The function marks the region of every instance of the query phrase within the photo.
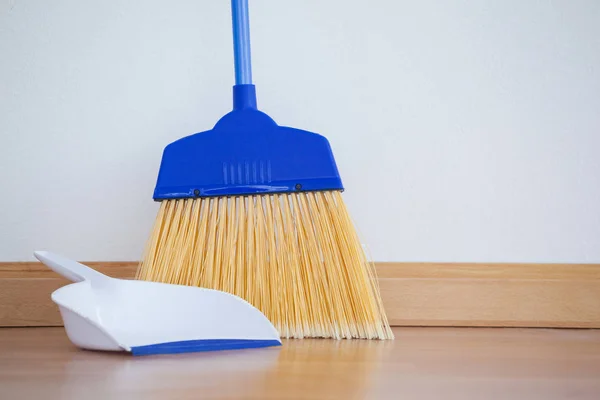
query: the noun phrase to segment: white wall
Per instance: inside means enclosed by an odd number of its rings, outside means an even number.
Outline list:
[[[254,77],[259,93],[259,106],[282,124],[320,132],[330,139],[347,188],[345,198],[375,260],[427,261],[600,262],[600,2],[511,0],[433,1],[294,1],[250,0]],[[138,260],[157,209],[151,197],[163,147],[176,138],[210,128],[231,106],[232,64],[229,1],[153,1],[0,0],[0,260],[30,260],[33,249],[49,249],[83,260]]]

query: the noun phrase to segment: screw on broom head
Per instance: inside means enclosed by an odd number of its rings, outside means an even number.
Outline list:
[[[284,337],[309,337],[388,339],[393,338],[382,304],[373,264],[368,262],[340,194],[344,188],[327,138],[318,134],[278,125],[266,114],[257,109],[255,88],[251,81],[247,0],[232,0],[236,80],[233,90],[234,106],[232,111],[220,119],[211,130],[185,137],[165,147],[153,198],[162,204],[137,275],[141,279],[212,288],[232,293],[243,298],[262,311]]]

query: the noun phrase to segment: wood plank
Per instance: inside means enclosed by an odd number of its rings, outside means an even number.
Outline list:
[[[467,264],[387,263],[378,265],[378,272],[384,303],[392,325],[401,326],[463,326],[600,328],[600,265],[594,264]]]
[[[600,328],[600,264],[498,264],[412,263],[376,263],[385,307],[392,325],[399,326],[467,326]],[[57,308],[50,300],[50,293],[68,282],[38,262],[0,263],[0,326],[58,326],[62,324]],[[134,276],[137,262],[92,262],[86,264],[110,276],[128,279]]]
[[[394,328],[396,341],[344,341],[311,339],[299,340],[284,340],[281,347],[235,351],[135,357],[125,354],[82,351],[70,343],[62,328],[0,329],[0,399],[103,399],[252,399],[257,400],[344,399],[376,399],[381,400],[418,399],[422,400],[503,399],[551,400],[566,399],[600,399],[600,330],[413,328]]]
[[[50,296],[53,291],[70,282],[38,262],[25,262],[21,263],[0,263],[0,327],[39,326],[62,326],[62,321],[57,306],[51,301]],[[125,262],[88,262],[87,265],[109,276],[126,279],[131,278],[135,275],[137,263]]]
[[[43,278],[62,279],[61,277],[40,262],[0,262],[0,280],[12,278]],[[134,276],[137,266],[137,262],[83,262],[88,266],[104,274],[114,277],[127,279]]]

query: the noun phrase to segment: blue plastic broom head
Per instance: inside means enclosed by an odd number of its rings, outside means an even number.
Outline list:
[[[155,200],[198,197],[243,195],[328,190],[344,190],[330,145],[326,138],[318,134],[294,128],[279,126],[266,114],[256,109],[255,87],[251,84],[238,84],[233,87],[234,109],[219,120],[212,130],[194,134],[171,143],[164,150],[154,195]]]

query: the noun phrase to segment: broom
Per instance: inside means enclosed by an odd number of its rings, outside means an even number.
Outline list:
[[[233,88],[233,110],[221,118],[211,130],[187,136],[168,145],[164,150],[153,198],[161,203],[158,214],[137,272],[137,279],[204,287],[225,291],[241,297],[263,312],[285,338],[307,337],[387,339],[393,338],[382,303],[373,264],[367,260],[341,194],[344,189],[329,143],[324,136],[302,130],[277,125],[267,114],[257,110],[255,87],[252,83],[251,72],[248,7],[247,0],[231,0],[236,84]]]

